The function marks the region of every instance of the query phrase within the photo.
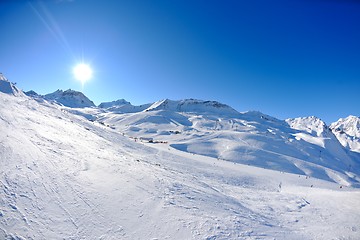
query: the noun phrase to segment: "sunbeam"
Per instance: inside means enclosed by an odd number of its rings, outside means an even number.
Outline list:
[[[50,12],[43,3],[39,1],[40,2],[37,2],[40,8],[40,9],[36,8],[31,2],[28,2],[28,3],[33,11],[48,30],[58,42],[69,55],[74,58],[74,55],[66,38],[61,29],[54,18]]]

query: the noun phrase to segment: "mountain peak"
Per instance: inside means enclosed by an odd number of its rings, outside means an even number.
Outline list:
[[[329,128],[324,121],[319,118],[315,116],[311,116],[307,117],[300,117],[296,118],[288,119],[286,121],[290,126],[293,129],[305,131],[313,135],[319,136],[325,133],[329,132]]]
[[[341,118],[336,122],[331,124],[330,127],[333,131],[337,132],[349,134],[347,135],[352,136],[359,138],[360,138],[360,118],[356,116],[351,115],[345,118]]]
[[[144,111],[168,110],[170,111],[183,112],[191,112],[213,114],[228,115],[232,116],[237,115],[241,114],[235,110],[227,105],[220,103],[216,101],[207,101],[195,99],[191,99],[177,100],[177,101],[166,99],[164,99],[154,103],[148,108]]]
[[[97,107],[102,108],[108,108],[116,106],[120,106],[132,104],[124,99],[117,99],[119,100],[108,102],[103,102]]]
[[[350,115],[351,116],[349,116],[345,118],[341,118],[336,122],[332,123],[330,126],[333,132],[339,140],[342,145],[346,148],[351,150],[352,151],[359,152],[360,154],[360,119],[359,117]]]
[[[14,83],[11,83],[1,72],[0,74],[0,92],[16,96],[23,96],[23,95],[22,91],[17,88]]]
[[[107,109],[105,110],[110,111],[116,113],[133,113],[140,112],[148,108],[152,104],[145,104],[137,106],[132,105],[132,104],[124,99],[120,99],[115,101],[109,102],[104,102],[102,103],[97,107]]]
[[[70,89],[64,91],[59,89],[53,93],[47,94],[43,97],[48,100],[52,100],[57,102],[65,106],[73,108],[96,107],[95,106],[95,104],[90,100],[81,92]]]
[[[26,93],[24,94],[30,97],[36,97],[41,96],[39,94],[32,90],[30,90],[23,93]]]

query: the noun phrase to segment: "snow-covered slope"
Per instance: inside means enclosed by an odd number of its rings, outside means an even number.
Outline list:
[[[61,90],[58,90],[52,93],[48,94],[47,94],[43,97],[48,100],[52,100],[65,106],[73,108],[96,107],[95,106],[95,104],[90,100],[81,92],[76,91],[69,89],[65,91]]]
[[[316,146],[318,146],[324,149],[334,157],[340,161],[347,164],[347,165],[351,165],[351,161],[347,155],[347,153],[331,130],[321,119],[314,117],[307,117],[303,118],[290,119],[286,120],[293,129],[302,131],[293,135],[298,139],[301,139]],[[324,150],[321,153],[321,158],[324,157]]]
[[[290,119],[283,121],[256,111],[241,113],[226,105],[215,101],[208,101],[189,99],[175,101],[167,99],[150,104],[135,106],[123,99],[100,104],[99,108],[67,109],[67,111],[84,117],[92,121],[96,121],[131,137],[153,139],[159,142],[166,142],[173,148],[187,152],[216,158],[233,162],[315,177],[348,186],[360,186],[360,154],[356,152],[358,140],[355,135],[351,140],[352,152],[348,152],[343,146],[345,141],[349,146],[350,139],[339,141],[339,134],[334,135],[330,128],[322,121],[315,117],[309,117]],[[58,91],[44,97],[48,99],[64,99],[63,95],[71,95],[70,99],[65,97],[64,105],[71,107],[80,107],[79,99],[86,98],[83,94],[69,90],[64,92]],[[354,134],[354,129],[352,128],[350,134]]]
[[[39,97],[43,97],[34,91],[32,90],[31,90],[29,91],[24,92],[24,94],[30,97],[35,97],[35,98]]]
[[[358,239],[360,235],[359,225],[360,217],[360,191],[349,186],[341,186],[336,183],[306,176],[233,163],[209,156],[208,151],[218,151],[233,147],[235,154],[247,156],[249,162],[265,162],[277,164],[291,160],[300,165],[306,163],[301,156],[309,156],[309,152],[298,153],[306,150],[310,143],[297,139],[295,134],[306,131],[292,129],[284,122],[256,112],[242,113],[239,118],[217,117],[213,114],[206,115],[162,110],[123,114],[115,114],[94,108],[78,109],[97,116],[99,121],[90,121],[82,116],[76,115],[61,106],[23,96],[18,97],[0,92],[0,239]],[[159,139],[168,139],[170,143],[143,143],[131,138],[127,134],[154,136]],[[192,146],[200,145],[197,151],[204,150],[204,155],[193,154],[188,151],[178,151],[186,145]],[[314,169],[327,169],[318,164],[313,164]],[[292,143],[301,150],[296,151],[290,147]],[[340,176],[340,170],[328,169]],[[113,130],[107,122],[116,124]],[[313,149],[322,148],[316,144]],[[121,128],[127,133],[124,137]]]
[[[113,114],[109,112],[97,115],[99,121],[103,122],[121,133],[137,138],[151,138],[159,142],[166,142],[173,148],[187,152],[216,158],[233,162],[315,177],[336,182],[343,185],[349,185],[360,186],[360,154],[351,155],[347,152],[324,122],[317,118],[313,117],[293,119],[282,121],[259,112],[252,112],[238,113],[225,105],[217,104],[218,108],[206,101],[173,101],[167,100],[155,103],[145,111],[129,114]],[[218,111],[223,111],[220,115]]]
[[[14,84],[9,81],[8,80],[1,72],[0,74],[0,92],[13,95],[16,96],[22,96],[25,94],[22,91],[17,88]]]
[[[328,136],[330,132],[329,129],[325,123],[320,119],[316,117],[312,116],[310,117],[304,117],[292,119],[287,119],[286,122],[294,129],[304,131],[315,137],[324,136]]]
[[[154,103],[148,108],[144,111],[151,111],[164,110],[176,112],[192,112],[198,114],[216,114],[222,116],[222,115],[231,116],[237,116],[240,114],[236,110],[224,104],[214,101],[207,101],[192,99],[188,99],[176,101],[165,99]]]
[[[239,164],[177,150],[166,144],[145,144],[134,140],[107,126],[70,113],[57,105],[36,101],[27,97],[16,97],[0,92],[0,239],[358,239],[360,235],[358,224],[360,220],[360,192],[350,187],[339,188],[338,184],[313,178]],[[253,146],[266,129],[269,136],[284,133],[286,123],[253,113],[241,119],[218,120],[217,131],[214,127],[215,121],[192,115],[180,115],[174,113],[164,117],[178,120],[165,125],[174,129],[192,127],[197,141],[229,134],[235,138],[241,136]],[[153,122],[160,121],[161,110],[130,114],[134,118],[147,116]],[[230,132],[237,129],[241,135],[231,135]],[[193,127],[193,123],[199,124],[199,128]],[[200,129],[208,127],[208,132]],[[183,134],[170,133],[177,136]],[[162,128],[162,123],[157,126]]]
[[[105,102],[101,103],[98,107],[103,108],[110,108],[115,106],[119,106],[128,105],[131,103],[129,102],[124,99],[120,99],[115,101],[109,102]]]
[[[352,151],[360,153],[360,118],[355,116],[349,116],[346,118],[342,118],[340,119],[336,122],[331,124],[330,127],[343,146],[348,149]]]
[[[148,108],[151,104],[146,104],[138,106],[135,106],[123,99],[118,100],[110,102],[106,102],[102,103],[97,107],[105,109],[114,113],[133,113],[142,111]]]

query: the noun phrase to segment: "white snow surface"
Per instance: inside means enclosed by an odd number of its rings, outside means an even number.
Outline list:
[[[22,91],[20,90],[13,84],[9,81],[8,80],[1,72],[0,74],[0,92],[13,95],[16,96],[20,96],[24,95]]]
[[[340,119],[336,122],[331,124],[330,127],[333,131],[336,136],[344,147],[352,151],[360,153],[360,118],[355,116],[348,116],[350,117]]]
[[[144,111],[150,111],[165,110],[175,112],[190,112],[198,114],[207,114],[211,113],[212,114],[232,116],[237,116],[240,114],[236,110],[224,104],[214,101],[206,101],[194,99],[188,99],[176,101],[167,99],[165,99],[154,103],[148,108]]]
[[[97,107],[102,108],[104,108],[114,113],[133,113],[142,111],[146,109],[152,105],[150,104],[146,104],[138,106],[135,106],[123,99],[121,99],[114,101],[110,102],[106,102],[102,103]]]
[[[196,104],[197,112],[192,105],[188,110],[184,104],[180,109],[178,102],[173,101],[161,108],[157,107],[164,102],[155,103],[147,110],[140,112],[128,114],[115,114],[111,112],[103,112],[96,115],[97,120],[126,135],[136,138],[151,138],[159,142],[166,142],[171,147],[185,152],[203,155],[223,160],[292,173],[311,176],[349,186],[360,186],[360,156],[357,152],[350,154],[341,144],[324,122],[314,117],[294,119],[282,121],[258,112],[249,112],[233,114],[218,114],[219,110],[200,103]]]
[[[0,239],[360,239],[360,190],[352,187],[358,182],[358,172],[352,169],[344,170],[349,162],[355,165],[358,155],[352,155],[344,160],[337,159],[344,154],[336,148],[327,151],[327,141],[335,141],[331,135],[291,128],[287,122],[278,120],[257,112],[243,113],[229,117],[208,113],[204,115],[187,111],[173,111],[158,109],[133,113],[119,114],[94,108],[76,109],[75,113],[68,108],[23,96],[18,97],[0,92]],[[147,143],[137,140],[137,136],[152,137],[160,142]],[[320,142],[307,140],[318,137]]]
[[[48,94],[47,94],[43,97],[47,100],[51,100],[68,107],[75,108],[95,107],[95,104],[90,100],[81,92],[76,91],[69,89],[65,91],[61,90],[58,90],[52,93]]]
[[[124,99],[120,99],[115,101],[109,102],[105,102],[101,103],[98,107],[103,108],[108,108],[116,106],[128,105],[131,103],[129,102]]]

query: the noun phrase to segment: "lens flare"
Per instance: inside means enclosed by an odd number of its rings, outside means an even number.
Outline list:
[[[92,74],[93,72],[90,66],[86,64],[82,63],[81,63],[77,65],[76,65],[73,70],[74,77],[78,80],[82,82],[83,85],[86,81],[87,81],[92,78]]]

